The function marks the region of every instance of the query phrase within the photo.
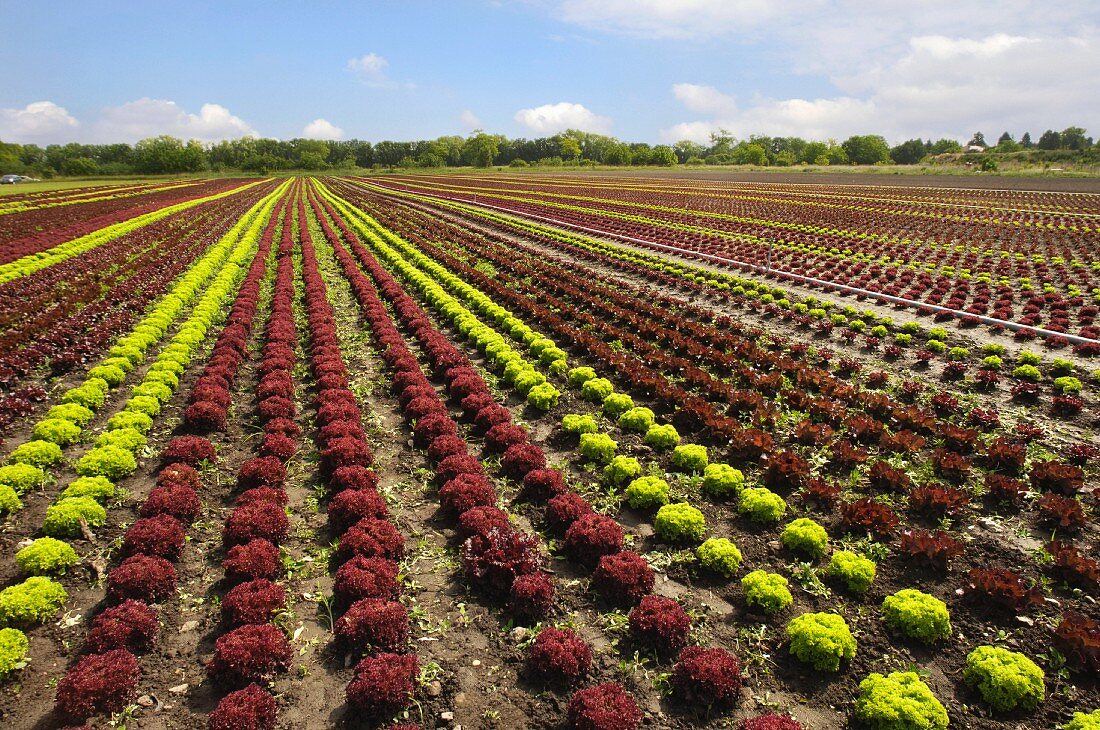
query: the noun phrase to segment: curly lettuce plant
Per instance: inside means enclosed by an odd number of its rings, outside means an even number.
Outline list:
[[[821,612],[802,614],[791,621],[787,627],[787,635],[790,640],[790,652],[800,660],[811,665],[819,671],[838,671],[842,660],[851,660],[855,655],[856,643],[844,618],[838,614]]]
[[[737,572],[742,561],[742,554],[735,544],[727,538],[709,538],[697,548],[696,555],[703,567],[726,577],[731,577]]]
[[[738,496],[744,488],[745,478],[741,471],[727,464],[721,463],[710,463],[703,471],[703,481],[701,487],[704,492],[716,498],[722,499]]]
[[[979,646],[967,656],[963,674],[964,682],[979,692],[984,700],[995,710],[1006,713],[1017,708],[1032,710],[1044,701],[1045,687],[1043,670],[1024,654],[993,646]]]
[[[669,484],[662,478],[654,476],[643,476],[632,480],[625,490],[625,498],[632,508],[638,509],[661,507],[669,503]]]
[[[781,496],[764,487],[748,488],[742,491],[737,511],[752,521],[765,524],[778,522],[786,512],[786,503]]]
[[[842,582],[850,592],[857,594],[863,594],[869,589],[876,575],[876,564],[868,558],[849,551],[837,551],[832,555],[828,571],[828,575]]]
[[[893,672],[885,676],[873,672],[859,684],[860,693],[856,701],[854,715],[861,724],[871,730],[947,730],[950,721],[945,708],[915,672]]]
[[[787,525],[780,536],[780,542],[785,548],[799,554],[816,559],[824,556],[828,548],[828,541],[829,537],[824,527],[812,519],[808,518],[798,518]]]
[[[948,609],[944,602],[926,593],[913,589],[903,589],[884,599],[882,609],[885,623],[888,628],[909,638],[927,643],[931,643],[949,638],[952,632]]]
[[[788,581],[784,576],[762,570],[756,570],[743,577],[741,583],[745,596],[747,604],[752,607],[756,607],[768,614],[774,614],[789,606],[793,601],[793,597],[788,588]]]
[[[685,502],[667,504],[659,509],[654,519],[654,529],[659,537],[669,542],[676,542],[697,541],[702,539],[706,531],[705,517],[701,511]]]

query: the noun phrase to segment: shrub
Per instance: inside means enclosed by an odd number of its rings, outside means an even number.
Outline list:
[[[613,384],[605,378],[597,378],[599,377],[586,380],[581,387],[581,397],[585,400],[597,403],[602,403],[614,390]]]
[[[527,656],[527,667],[543,681],[571,683],[588,673],[591,667],[592,653],[587,643],[570,629],[559,629],[551,626],[542,630],[528,649]]]
[[[786,504],[781,496],[763,487],[749,488],[742,490],[740,501],[737,508],[738,512],[754,522],[763,523],[774,523],[779,521],[786,512]]]
[[[608,483],[614,486],[619,486],[641,475],[642,471],[642,467],[640,463],[636,458],[622,455],[614,457],[603,470],[603,480]]]
[[[639,509],[657,507],[669,504],[669,485],[665,480],[655,476],[644,476],[632,480],[625,490],[625,497],[632,508]]]
[[[549,411],[557,405],[561,394],[559,390],[549,383],[542,383],[532,386],[527,394],[527,400],[528,404],[537,409],[543,411]]]
[[[22,572],[29,575],[58,575],[63,574],[71,567],[79,562],[79,557],[75,551],[68,543],[49,537],[44,537],[37,539],[29,545],[19,550],[15,556],[16,563]]]
[[[563,542],[563,549],[574,559],[583,564],[591,566],[597,564],[601,557],[619,552],[623,549],[624,537],[622,529],[616,521],[603,515],[587,514],[576,519],[566,530]]]
[[[893,672],[886,676],[873,672],[859,684],[860,693],[855,703],[855,718],[872,730],[944,730],[948,729],[949,719],[946,710],[920,678],[916,672]]]
[[[63,586],[47,577],[35,576],[27,579],[21,583],[10,586],[0,591],[0,626],[29,626],[42,623],[50,619],[69,597]]]
[[[46,473],[41,469],[29,464],[12,464],[0,466],[0,485],[8,486],[19,495],[44,484],[47,479]]]
[[[743,577],[741,581],[741,585],[746,597],[746,603],[750,606],[759,608],[768,614],[774,614],[789,606],[793,601],[793,597],[788,588],[788,581],[784,576],[774,573],[769,573],[763,570],[756,570]]]
[[[727,464],[721,463],[712,463],[707,465],[703,473],[702,491],[716,498],[726,498],[739,495],[744,487],[745,479],[741,471]]]
[[[409,620],[408,613],[404,606],[397,602],[385,599],[365,598],[353,603],[345,614],[335,621],[334,630],[334,637],[347,648],[362,654],[378,652],[404,652],[409,636]]]
[[[620,684],[609,682],[579,690],[572,695],[568,707],[568,718],[571,730],[635,730],[642,720],[643,716],[633,699]]]
[[[41,468],[48,467],[58,463],[63,460],[63,454],[60,446],[54,442],[42,440],[33,440],[24,443],[14,449],[8,458],[11,462],[17,464],[27,464]]]
[[[1028,710],[1034,709],[1043,701],[1045,692],[1044,673],[1033,661],[1023,654],[992,646],[979,646],[967,656],[962,678],[967,685],[978,690],[985,702],[998,711],[1007,712],[1019,707]]]
[[[348,704],[371,717],[383,717],[395,714],[408,706],[415,688],[415,681],[419,673],[419,664],[415,655],[408,654],[382,653],[362,659],[354,668],[354,676],[346,691]]]
[[[706,533],[705,517],[701,511],[685,502],[671,504],[667,504],[659,509],[654,520],[654,529],[659,537],[669,542],[700,541]]]
[[[604,400],[602,406],[603,413],[610,418],[617,418],[634,407],[634,402],[630,395],[619,393],[610,393]]]
[[[596,433],[598,429],[597,423],[592,415],[571,414],[564,415],[561,422],[562,429],[570,433],[579,434],[585,434]]]
[[[280,628],[271,624],[244,625],[219,637],[216,642],[213,656],[206,668],[209,675],[230,685],[242,685],[254,682],[268,682],[278,673],[288,670],[294,652]]]
[[[277,704],[273,696],[254,683],[243,689],[230,693],[224,697],[210,714],[208,724],[208,730],[275,730],[277,718]]]
[[[117,481],[134,473],[138,467],[134,454],[125,449],[114,446],[106,446],[92,449],[84,454],[76,465],[76,473],[81,476],[103,476],[113,481]]]
[[[116,490],[114,484],[104,476],[91,476],[89,477],[79,477],[69,484],[59,495],[58,500],[80,497],[89,497],[101,503],[113,498]]]
[[[57,418],[48,418],[38,422],[33,431],[34,438],[63,446],[73,443],[79,438],[82,431],[81,427],[69,420]]]
[[[929,643],[949,638],[952,631],[947,607],[944,602],[926,593],[913,589],[903,589],[884,599],[882,607],[886,627],[909,638]]]
[[[680,442],[680,437],[675,427],[669,423],[664,425],[652,425],[646,432],[644,438],[644,443],[655,449],[662,450],[667,450],[676,447]]]
[[[156,612],[148,604],[135,600],[127,600],[117,605],[106,609],[93,620],[84,643],[84,652],[98,654],[117,649],[126,649],[135,653],[147,650],[155,643],[161,629]]]
[[[23,631],[13,628],[0,629],[0,678],[5,677],[14,670],[22,668],[29,646],[29,642]]]
[[[818,671],[839,671],[841,660],[851,660],[855,655],[856,643],[843,617],[838,614],[826,613],[806,613],[795,618],[787,625],[787,635],[790,640],[790,649],[792,654],[802,661],[810,664]]]
[[[814,558],[820,558],[824,556],[828,547],[828,535],[825,528],[812,519],[806,518],[798,518],[787,525],[781,534],[780,539],[783,546],[792,551]]]
[[[681,651],[673,668],[669,682],[673,695],[680,701],[690,705],[710,706],[715,705],[732,705],[738,698],[742,684],[741,665],[737,658],[723,649],[692,646]]]
[[[61,715],[76,720],[81,720],[97,713],[111,714],[121,711],[135,697],[140,674],[139,664],[135,656],[124,649],[116,649],[103,654],[95,654],[84,657],[68,671],[59,683],[56,698],[56,707]]]
[[[664,656],[673,655],[686,644],[691,625],[691,619],[681,606],[673,599],[648,594],[640,602],[629,614],[629,620],[632,636],[641,646],[654,649],[657,653]]]
[[[702,565],[707,569],[727,577],[733,576],[739,568],[742,561],[742,554],[735,544],[727,538],[710,538],[703,542],[697,549],[696,554]]]
[[[604,464],[608,463],[614,457],[618,445],[609,435],[598,433],[583,433],[580,437],[580,451],[582,456],[589,460]]]
[[[90,497],[76,497],[62,500],[51,505],[47,508],[42,528],[48,536],[67,537],[78,536],[82,534],[81,525],[82,520],[90,528],[98,528],[106,523],[107,512],[100,504]]]
[[[858,594],[865,593],[873,581],[876,574],[876,567],[874,562],[867,558],[848,551],[837,551],[832,556],[829,567],[829,575],[843,582],[849,591]]]
[[[607,602],[617,605],[634,605],[653,589],[655,578],[654,572],[645,559],[635,552],[626,550],[600,557],[596,570],[592,573],[592,586]]]
[[[618,424],[622,429],[639,433],[646,433],[655,424],[655,414],[651,409],[643,407],[634,407],[620,415],[618,420]]]

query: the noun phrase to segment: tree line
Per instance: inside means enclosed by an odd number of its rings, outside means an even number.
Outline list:
[[[1013,153],[1032,150],[1095,155],[1100,149],[1082,127],[1070,127],[1062,131],[1046,130],[1034,144],[1028,132],[1017,141],[1007,131],[991,146],[978,131],[965,146],[952,139],[929,140],[913,139],[891,147],[881,135],[855,135],[845,140],[812,141],[796,137],[751,136],[742,140],[721,129],[710,135],[709,145],[685,140],[668,146],[625,142],[612,137],[572,129],[549,137],[512,139],[478,130],[467,136],[444,136],[433,140],[368,142],[363,140],[329,141],[303,139],[281,140],[249,137],[206,144],[165,136],[141,140],[135,144],[57,144],[45,146],[0,142],[0,174],[26,174],[41,177],[182,173],[208,171],[240,171],[267,174],[285,170],[322,170],[513,166],[655,166],[740,164],[757,166],[915,164],[938,155],[964,152]],[[981,164],[988,169],[989,157]]]

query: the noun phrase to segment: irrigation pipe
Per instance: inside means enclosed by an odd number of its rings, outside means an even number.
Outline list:
[[[786,271],[678,247],[572,223],[545,216],[519,211],[480,201],[473,202],[436,193],[426,192],[413,192],[405,190],[406,194],[412,194],[452,201],[503,212],[517,217],[542,221],[556,226],[676,253],[687,258],[702,259],[736,267],[766,276],[770,275],[841,292],[859,295],[886,302],[915,308],[921,313],[946,313],[960,319],[975,319],[981,324],[1006,328],[1015,331],[1026,331],[1042,337],[1060,337],[1072,344],[1089,344],[1100,345],[1100,340],[1060,332],[949,308],[801,275]],[[400,192],[380,183],[367,183],[372,186],[400,196]]]

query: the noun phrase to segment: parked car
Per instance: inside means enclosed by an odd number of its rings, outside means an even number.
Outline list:
[[[30,181],[34,178],[20,175],[9,174],[0,177],[0,184],[13,184]]]

